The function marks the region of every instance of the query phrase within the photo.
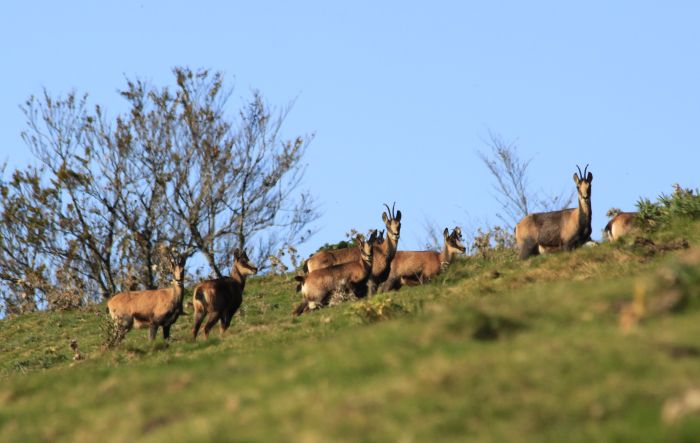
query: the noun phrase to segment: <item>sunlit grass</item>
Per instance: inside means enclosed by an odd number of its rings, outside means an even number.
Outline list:
[[[0,321],[0,441],[29,441],[243,441],[694,441],[700,430],[700,415],[690,410],[675,421],[663,420],[665,405],[700,385],[700,316],[696,281],[700,278],[700,263],[694,263],[700,230],[697,224],[686,224],[654,235],[657,244],[683,237],[691,242],[691,251],[650,251],[631,240],[521,261],[504,252],[485,259],[463,258],[429,284],[378,296],[368,301],[350,302],[294,318],[290,314],[299,297],[289,276],[250,279],[244,297],[244,308],[223,338],[216,329],[208,342],[190,340],[191,315],[183,317],[175,324],[171,343],[146,341],[147,331],[132,331],[115,350],[103,351],[99,324],[105,320],[104,306],[80,312],[40,313]],[[621,312],[634,301],[642,281],[647,311],[622,328]],[[674,309],[653,308],[655,299],[681,293],[688,301]],[[77,338],[84,360],[74,361],[69,342]]]

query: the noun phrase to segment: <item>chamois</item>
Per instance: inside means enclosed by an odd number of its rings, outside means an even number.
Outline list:
[[[317,269],[305,275],[294,276],[298,282],[297,291],[302,293],[303,300],[297,307],[294,312],[297,317],[315,306],[323,306],[327,304],[330,297],[334,291],[351,291],[357,295],[363,293],[370,277],[373,263],[374,248],[377,232],[372,230],[369,238],[366,242],[361,235],[357,236],[356,241],[358,245],[359,256],[357,260],[328,267],[321,269]]]
[[[465,252],[466,248],[462,243],[461,228],[455,227],[450,235],[448,228],[443,231],[444,245],[441,252],[431,251],[398,251],[391,264],[389,276],[382,286],[382,291],[397,290],[404,284],[410,285],[421,284],[435,276],[449,265],[456,254]]]
[[[573,178],[577,187],[579,207],[550,212],[529,214],[518,223],[515,230],[516,241],[518,246],[520,258],[525,259],[532,255],[555,250],[569,250],[581,246],[589,240],[592,231],[591,226],[591,184],[593,177],[591,172],[586,173],[588,164],[582,173],[578,166],[578,176],[575,172]]]
[[[610,241],[616,240],[629,233],[635,226],[635,219],[638,213],[634,212],[620,212],[609,221],[604,230],[605,237]]]
[[[220,329],[222,336],[230,324],[233,316],[242,303],[242,296],[245,286],[247,276],[257,273],[257,267],[250,262],[246,252],[236,248],[234,252],[234,261],[230,277],[225,277],[203,281],[197,285],[193,293],[194,321],[192,332],[193,340],[196,340],[197,335],[204,318],[208,315],[204,328],[204,333],[207,340],[210,331],[217,321],[220,321]]]
[[[118,326],[126,333],[135,326],[137,329],[149,327],[149,340],[154,340],[156,336],[158,327],[162,327],[163,338],[167,340],[170,336],[170,329],[183,311],[184,281],[185,265],[187,257],[181,257],[171,260],[171,269],[173,276],[173,287],[151,290],[121,292],[113,296],[107,304],[110,315]]]
[[[358,294],[359,296],[372,295],[376,292],[376,288],[386,280],[390,271],[390,265],[395,256],[400,236],[401,222],[401,211],[395,211],[395,202],[391,209],[385,203],[388,212],[382,212],[382,219],[386,227],[386,240],[382,242],[375,241],[374,246],[372,271],[366,290]],[[343,249],[324,251],[315,254],[304,263],[304,270],[308,273],[339,264],[359,261],[360,252],[358,248],[343,248]]]

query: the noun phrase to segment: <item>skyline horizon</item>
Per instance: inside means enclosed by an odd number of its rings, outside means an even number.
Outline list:
[[[565,195],[574,189],[570,174],[587,163],[593,174],[593,239],[600,240],[608,209],[636,210],[637,200],[672,193],[674,183],[693,189],[700,187],[694,165],[700,162],[699,137],[695,129],[700,112],[700,63],[694,56],[700,48],[700,4],[684,0],[664,7],[648,2],[592,2],[585,5],[565,5],[549,2],[526,5],[510,1],[482,5],[443,1],[426,5],[389,2],[378,5],[364,0],[351,5],[304,2],[291,5],[266,0],[249,6],[207,0],[197,4],[129,1],[99,6],[83,0],[67,6],[41,1],[43,14],[37,15],[34,2],[11,5],[0,21],[0,43],[10,68],[3,72],[0,143],[0,159],[8,162],[8,171],[32,161],[20,136],[25,124],[19,107],[31,94],[85,92],[113,116],[124,111],[118,92],[126,78],[143,78],[158,86],[169,85],[173,66],[201,67],[223,72],[233,89],[231,113],[252,90],[258,90],[272,106],[294,104],[283,127],[283,137],[315,133],[303,160],[307,167],[301,189],[308,189],[318,202],[322,213],[316,234],[298,249],[304,259],[322,244],[342,241],[347,230],[381,228],[382,203],[395,203],[405,216],[399,249],[416,250],[425,246],[427,226],[462,227],[465,238],[479,227],[499,224],[491,174],[478,156],[487,151],[490,132],[517,144],[520,160],[530,160],[530,190],[541,195]]]

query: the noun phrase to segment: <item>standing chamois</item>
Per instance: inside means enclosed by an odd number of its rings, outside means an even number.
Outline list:
[[[382,286],[382,291],[397,290],[404,284],[411,285],[422,284],[437,275],[449,265],[456,254],[465,252],[466,248],[462,243],[461,229],[456,226],[450,235],[446,227],[443,233],[444,239],[444,245],[441,252],[431,251],[398,251],[391,264],[389,276]]]
[[[629,233],[633,229],[635,228],[635,219],[637,215],[637,212],[620,212],[609,221],[604,230],[605,237],[610,241],[616,240]]]
[[[387,279],[390,271],[390,265],[395,256],[400,236],[401,224],[401,211],[395,211],[395,202],[391,209],[385,203],[388,212],[382,212],[382,219],[386,227],[386,241],[374,243],[373,260],[372,268],[366,291],[360,293],[359,296],[372,295],[376,292],[377,287]],[[360,257],[360,252],[358,248],[344,248],[335,250],[323,251],[315,254],[304,263],[304,271],[308,273],[339,264],[358,261]]]
[[[220,329],[222,336],[230,324],[233,316],[242,303],[242,296],[245,286],[247,276],[257,273],[257,267],[250,262],[246,252],[236,248],[234,252],[234,261],[230,277],[225,277],[203,281],[196,287],[193,293],[194,319],[194,325],[192,330],[193,340],[196,340],[199,329],[205,317],[208,316],[204,329],[205,338],[208,338],[210,330],[220,320]]]
[[[591,184],[593,177],[591,172],[586,173],[588,164],[582,173],[577,165],[578,174],[574,174],[573,178],[577,187],[579,207],[550,212],[529,214],[522,219],[517,225],[515,231],[516,240],[519,251],[520,258],[525,259],[532,255],[555,250],[570,250],[580,246],[588,241],[592,232],[591,223]]]
[[[185,264],[188,256],[181,256],[177,258],[171,258],[170,265],[173,276],[173,287],[151,290],[121,292],[113,296],[107,304],[110,315],[120,329],[125,333],[131,330],[134,326],[138,329],[149,327],[149,340],[154,340],[156,336],[158,327],[162,327],[163,338],[167,340],[170,336],[170,329],[183,311],[184,284]]]
[[[376,230],[372,230],[369,238],[366,242],[360,234],[356,238],[358,254],[358,260],[315,270],[305,275],[294,277],[298,282],[297,291],[302,293],[303,300],[293,312],[298,316],[316,306],[323,306],[327,304],[331,295],[335,291],[351,291],[356,295],[361,294],[366,290],[367,282],[370,277],[373,264],[374,245],[376,240]]]

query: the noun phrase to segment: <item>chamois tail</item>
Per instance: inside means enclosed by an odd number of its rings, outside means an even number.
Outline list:
[[[300,292],[303,285],[305,281],[306,276],[305,276],[298,275],[293,278],[298,282],[299,282],[296,287],[296,292]]]
[[[294,312],[293,312],[295,316],[299,316],[304,313],[307,309],[308,305],[308,301],[304,300],[295,308]]]
[[[203,310],[206,303],[204,291],[201,286],[202,285],[197,285],[193,292],[193,307],[195,313]]]
[[[613,217],[607,224],[604,229],[604,234],[607,240],[612,241],[612,227],[614,219]]]

